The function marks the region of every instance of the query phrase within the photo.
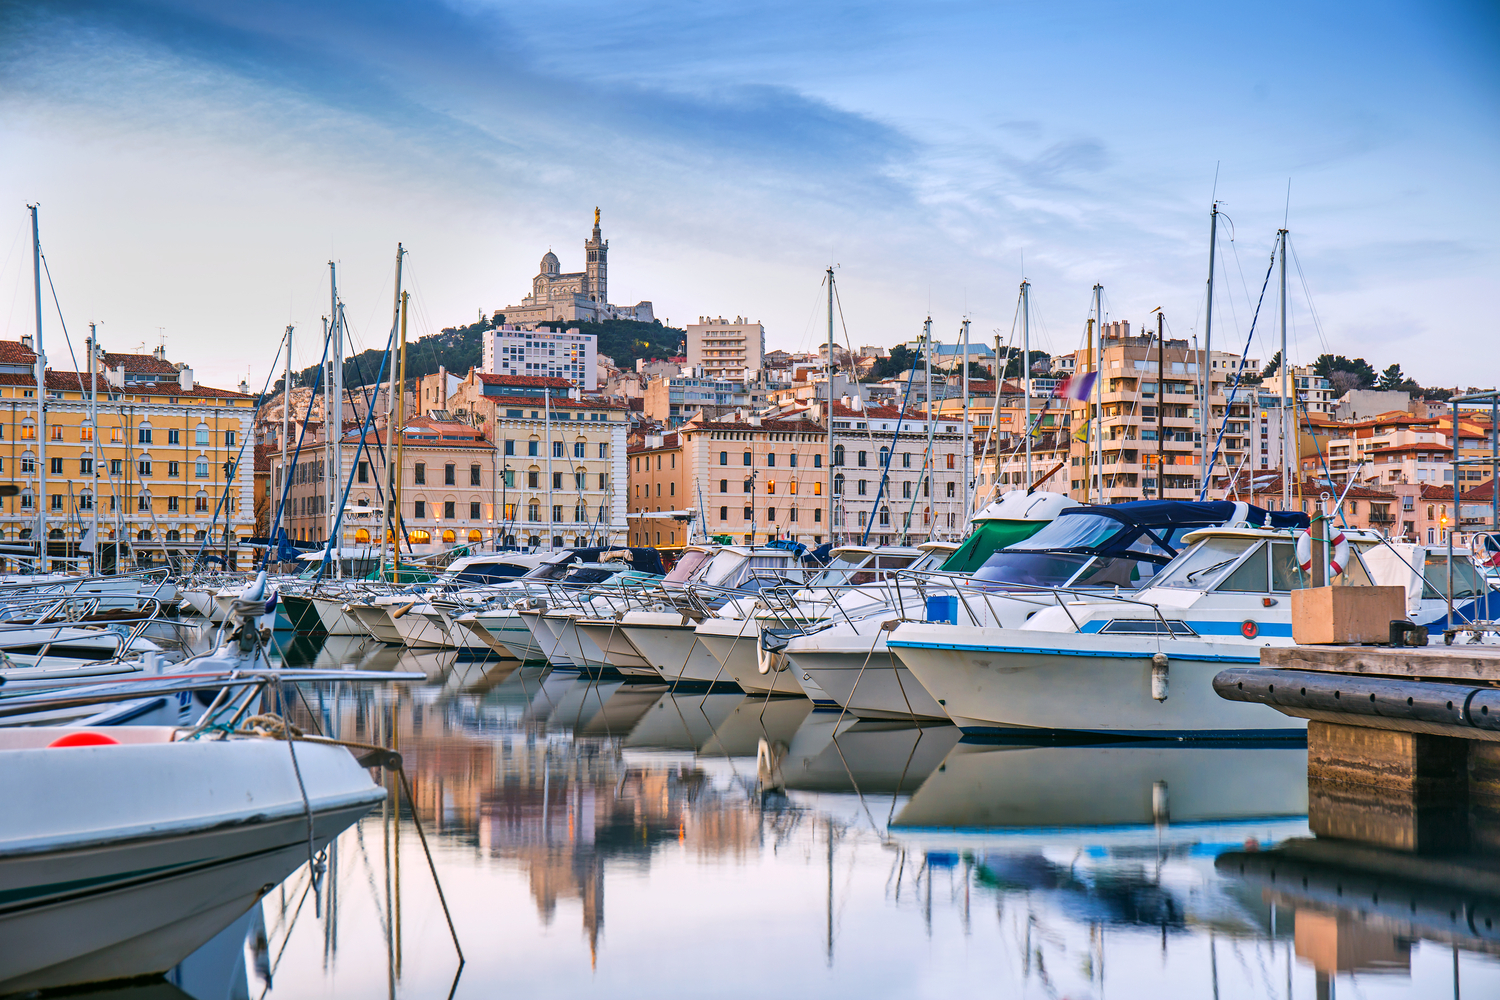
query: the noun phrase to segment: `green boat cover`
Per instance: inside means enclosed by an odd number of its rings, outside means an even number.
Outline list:
[[[979,522],[973,532],[941,567],[941,571],[968,574],[975,572],[995,551],[1030,537],[1050,522],[1045,520],[1022,520],[998,519]]]

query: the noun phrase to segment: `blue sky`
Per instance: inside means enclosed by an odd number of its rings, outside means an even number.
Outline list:
[[[1289,317],[1295,361],[1329,350],[1402,366],[1426,384],[1494,384],[1500,101],[1500,22],[1492,6],[1455,2],[1342,4],[826,3],[507,4],[482,0],[90,3],[0,4],[0,319],[13,339],[31,322],[25,202],[42,203],[43,240],[71,332],[94,320],[111,350],[159,342],[209,381],[262,383],[286,323],[312,334],[327,308],[327,260],[341,263],[341,290],[361,345],[384,342],[395,242],[406,243],[417,333],[463,322],[519,299],[548,247],[576,270],[595,204],[611,241],[611,299],[648,299],[676,325],[710,313],[762,319],[772,347],[812,349],[821,335],[821,269],[835,262],[848,334],[856,344],[891,344],[915,334],[930,311],[939,337],[950,340],[967,313],[976,337],[1011,336],[1022,266],[1035,291],[1034,347],[1061,352],[1080,343],[1092,284],[1104,284],[1110,317],[1142,322],[1160,305],[1174,336],[1201,334],[1209,206],[1216,190],[1227,219],[1214,321],[1216,347],[1242,347],[1275,232],[1286,216],[1298,262]],[[1264,319],[1251,356],[1270,356],[1274,325]],[[311,335],[296,352],[298,365],[317,359]]]

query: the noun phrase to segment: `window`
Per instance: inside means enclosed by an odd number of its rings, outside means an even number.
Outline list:
[[[21,472],[24,474],[35,474],[35,456],[28,451],[21,457]],[[114,460],[114,465],[119,465],[121,460]]]
[[[793,468],[797,467],[797,456],[796,452],[792,452],[788,457],[788,463],[789,467]]]
[[[141,477],[150,477],[152,474],[152,463],[150,459],[143,459],[138,461],[138,472]]]
[[[22,422],[21,433],[22,440],[31,440],[36,438],[36,426],[29,420]],[[29,390],[26,395],[29,396],[33,394]]]
[[[93,472],[93,459],[89,457],[80,458],[80,475],[91,475]]]
[[[426,518],[426,502],[423,500],[416,500],[414,503],[414,519],[422,520]]]
[[[59,457],[55,457],[48,460],[51,474],[59,475],[63,474],[63,459]]]
[[[836,466],[843,466],[845,463],[845,449],[843,445],[835,445],[833,455],[832,465]]]
[[[179,512],[179,497],[174,495],[168,497],[168,504],[167,508],[169,513],[175,513]]]
[[[201,457],[196,461],[195,470],[195,478],[204,479],[209,478],[208,463],[205,457]]]
[[[728,506],[721,506],[719,510],[720,510],[720,521],[727,521],[728,517]]]
[[[61,511],[63,508],[64,494],[51,494],[51,509],[55,511]]]
[[[515,485],[514,470],[504,469],[501,474],[503,485],[508,488],[513,488]]]
[[[775,467],[775,452],[767,453],[767,467]]]
[[[425,529],[414,529],[408,532],[408,542],[413,545],[418,544],[428,544],[431,540],[431,535],[429,531]]]
[[[61,425],[54,425],[51,429],[50,439],[54,441],[63,441],[63,435]]]
[[[552,487],[554,490],[558,490],[562,489],[562,472],[554,472],[552,479]]]
[[[30,490],[22,491],[21,498],[21,502],[20,506],[23,508],[32,508],[35,502],[34,495]]]
[[[505,439],[504,444],[503,454],[507,456],[511,456],[515,455],[515,443],[513,439]]]
[[[357,482],[362,483],[369,483],[369,462],[362,461],[357,464]]]
[[[608,448],[609,446],[607,442],[603,442],[598,445],[598,457],[601,459],[608,459]]]
[[[561,522],[563,519],[563,508],[561,504],[554,504],[552,508],[552,523]]]
[[[583,504],[575,505],[574,518],[575,523],[587,521],[587,507]]]
[[[947,497],[952,498],[956,496],[956,484],[952,482],[946,483],[946,493]]]
[[[110,476],[119,476],[123,475],[123,460],[119,459],[110,459]],[[23,455],[22,464],[22,473],[29,471],[27,467],[27,459]],[[206,476],[206,464],[204,464],[202,475]]]
[[[748,521],[753,520],[753,508],[748,506],[743,508],[743,518]]]
[[[753,464],[752,452],[746,450],[743,454],[743,465],[750,466]]]
[[[887,506],[881,508],[879,516],[879,524],[887,526],[890,524],[890,508]]]
[[[539,488],[539,471],[528,471],[527,475],[528,479],[528,488]]]
[[[448,520],[453,520],[456,516],[455,509],[456,505],[456,501],[444,501],[443,506],[443,519]]]
[[[946,468],[952,470],[956,468],[956,455],[950,453],[946,455]]]
[[[798,522],[798,509],[795,505],[789,508],[789,521],[794,522]]]
[[[171,478],[175,478],[180,477],[180,462],[173,461],[168,463],[168,476]]]
[[[94,439],[94,428],[89,425],[83,425],[80,429],[80,441],[85,442],[92,442]],[[3,427],[0,427],[0,437],[3,437]]]
[[[728,463],[728,456],[727,451],[720,451],[719,464],[725,467]]]
[[[144,493],[138,496],[137,510],[141,512],[149,512],[151,509],[151,496]]]
[[[414,472],[413,481],[415,484],[426,485],[426,467],[424,462],[417,462],[414,466]]]
[[[902,493],[903,499],[907,499],[911,498],[911,481],[903,481],[902,486]]]
[[[902,454],[902,468],[911,468],[911,453],[907,452]]]
[[[481,485],[481,466],[476,463],[470,465],[469,483],[472,487]]]
[[[195,429],[195,446],[200,447],[206,447],[210,445],[210,433],[207,426],[200,424]]]
[[[767,522],[773,522],[775,521],[776,508],[772,507],[767,507]]]
[[[748,493],[753,492],[753,479],[746,478],[743,482],[743,492]]]
[[[444,467],[444,485],[456,485],[456,467],[454,463],[446,463]]]
[[[199,493],[195,498],[194,509],[194,513],[208,513],[208,499],[207,495],[203,493]]]
[[[564,457],[564,442],[560,441],[554,441],[552,444],[552,457],[557,458]]]
[[[531,522],[540,522],[540,505],[538,501],[533,500],[528,505],[528,520]]]
[[[540,452],[539,451],[540,444],[539,440],[528,440],[528,456],[539,456]]]
[[[230,430],[225,432],[225,447],[233,447],[236,443],[236,431]]]
[[[355,532],[355,540],[356,544],[369,544],[371,537],[369,530],[365,528],[358,528]]]
[[[857,453],[857,465],[860,467],[867,467],[867,452],[862,450]]]
[[[719,492],[723,493],[727,493],[727,479],[721,479],[719,483]]]
[[[173,428],[168,430],[168,444],[173,445],[177,445],[181,443],[180,438],[181,433],[179,429]],[[87,440],[92,440],[92,430],[89,428]]]
[[[788,484],[788,492],[793,495],[797,494],[797,480],[791,480]]]
[[[607,491],[607,473],[598,473],[598,489],[601,491]]]
[[[776,490],[776,484],[775,480],[767,480],[767,494],[775,494]]]
[[[822,495],[822,481],[815,481],[813,485],[813,492],[816,497]]]
[[[822,468],[822,453],[815,453],[813,456],[813,468]]]
[[[585,452],[586,442],[582,441],[574,441],[574,458],[585,458]]]
[[[86,491],[80,494],[79,501],[79,506],[81,510],[92,510],[94,506],[94,496],[90,493]]]
[[[152,444],[152,429],[149,427],[138,428],[138,444]]]
[[[822,520],[822,508],[818,507],[813,509],[813,521],[820,524]]]
[[[582,490],[587,487],[585,483],[587,473],[581,470],[574,473],[575,489]]]
[[[845,478],[842,474],[835,474],[833,481],[833,494],[836,496],[843,495],[844,492]]]

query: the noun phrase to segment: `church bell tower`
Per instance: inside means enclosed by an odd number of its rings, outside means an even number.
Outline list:
[[[607,303],[607,260],[608,242],[602,239],[600,224],[600,211],[596,206],[594,224],[591,236],[585,243],[586,271],[584,281],[584,293],[590,301],[601,304]]]

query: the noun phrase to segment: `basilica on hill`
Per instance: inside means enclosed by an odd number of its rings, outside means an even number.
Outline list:
[[[549,250],[541,259],[540,271],[533,279],[532,293],[524,297],[519,305],[508,306],[500,310],[507,325],[524,326],[585,321],[596,322],[611,319],[622,319],[651,322],[655,319],[651,301],[642,301],[633,306],[609,305],[607,294],[607,267],[608,241],[602,238],[599,209],[597,207],[591,237],[585,241],[585,269],[580,272],[561,272],[559,258]]]

